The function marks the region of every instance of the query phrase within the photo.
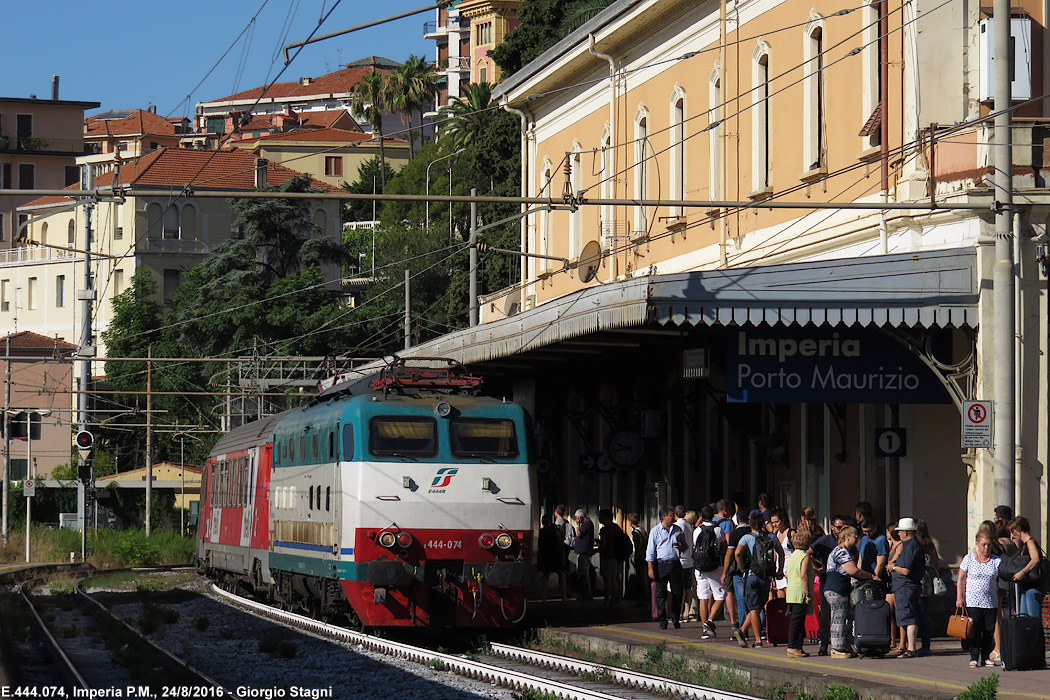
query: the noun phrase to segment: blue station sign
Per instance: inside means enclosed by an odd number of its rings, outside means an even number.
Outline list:
[[[744,402],[817,403],[878,403],[931,404],[950,403],[951,399],[938,377],[910,350],[878,329],[858,327],[806,327],[750,327],[729,329],[727,353],[727,393],[729,401]]]

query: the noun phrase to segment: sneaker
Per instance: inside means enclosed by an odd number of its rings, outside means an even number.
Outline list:
[[[711,637],[716,637],[716,627],[714,621],[709,620],[704,623],[704,627],[707,634]]]
[[[711,639],[711,635],[705,628],[704,632],[701,634],[700,639],[703,640],[707,640]]]
[[[734,633],[734,637],[742,648],[748,648],[748,643],[746,639],[742,633],[737,629]]]

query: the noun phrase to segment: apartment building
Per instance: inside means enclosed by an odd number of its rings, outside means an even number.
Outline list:
[[[60,189],[79,180],[79,172],[75,159],[84,153],[83,123],[85,110],[100,107],[99,102],[60,100],[58,76],[53,76],[51,99],[38,99],[34,94],[27,98],[13,97],[0,97],[0,189]],[[0,256],[6,255],[5,251],[16,246],[20,221],[17,208],[36,197],[32,196],[0,195]]]
[[[424,24],[424,38],[435,40],[435,65],[441,87],[435,99],[435,112],[454,98],[461,97],[465,84],[481,82],[498,83],[502,77],[499,68],[487,53],[503,41],[504,37],[518,25],[518,11],[522,0],[457,0],[448,5],[437,9],[435,19]]]
[[[76,346],[53,337],[48,337],[29,331],[18,331],[0,337],[0,354],[10,370],[10,398],[8,423],[12,438],[3,443],[10,449],[11,480],[30,478],[49,479],[55,466],[70,464],[74,423],[70,407],[76,403],[71,400],[72,363],[67,359],[75,353]]]
[[[182,136],[191,131],[188,118],[167,118],[156,115],[155,106],[148,109],[112,110],[94,115],[84,120],[84,131],[85,151],[92,154],[117,154],[124,159],[136,157],[153,150],[178,147]]]
[[[111,163],[96,177],[95,187],[104,192],[119,185],[124,197],[95,203],[93,214],[92,271],[95,292],[94,329],[99,356],[105,356],[100,336],[112,318],[112,299],[126,288],[137,269],[144,266],[153,273],[164,300],[171,296],[179,284],[183,270],[202,261],[215,245],[237,234],[227,198],[180,196],[187,184],[194,183],[194,190],[255,190],[264,185],[278,186],[300,173],[281,165],[266,162],[245,151],[209,151],[161,148],[116,168]],[[19,255],[0,261],[0,325],[31,331],[75,343],[80,340],[78,292],[84,289],[85,208],[67,208],[73,201],[64,197],[42,197],[20,207],[18,213],[34,217],[28,228],[31,244],[14,250]],[[313,221],[325,235],[338,240],[341,231],[338,201],[320,200],[311,204]],[[335,188],[315,179],[312,186],[327,192]],[[324,272],[332,278],[339,276],[335,265]]]
[[[250,152],[273,163],[284,164],[300,172],[307,173],[318,180],[336,188],[356,181],[361,163],[380,155],[379,141],[366,133],[335,128],[314,129],[304,129],[232,142],[233,146]],[[410,159],[409,144],[405,139],[383,138],[386,163],[396,172]]]

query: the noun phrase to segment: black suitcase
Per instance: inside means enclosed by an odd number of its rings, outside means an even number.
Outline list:
[[[1041,618],[1027,615],[1022,615],[1015,612],[1019,607],[1020,587],[1015,583],[1013,587],[1012,605],[1013,611],[1004,615],[1001,621],[1000,640],[1002,666],[1004,670],[1037,670],[1046,668],[1045,653],[1045,643]]]
[[[854,642],[858,653],[863,656],[880,656],[885,654],[889,651],[891,644],[891,617],[889,603],[884,600],[861,600],[854,610]]]

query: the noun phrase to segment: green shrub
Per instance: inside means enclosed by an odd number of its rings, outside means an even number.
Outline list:
[[[439,659],[435,658],[427,661],[425,665],[432,670],[440,672],[445,670],[445,665],[443,661]]]
[[[999,674],[993,674],[981,678],[976,682],[968,686],[966,690],[962,692],[957,696],[957,700],[995,700],[997,697],[997,691],[999,678]]]
[[[846,685],[833,683],[828,685],[821,700],[859,700],[859,696],[857,692],[853,687]]]

